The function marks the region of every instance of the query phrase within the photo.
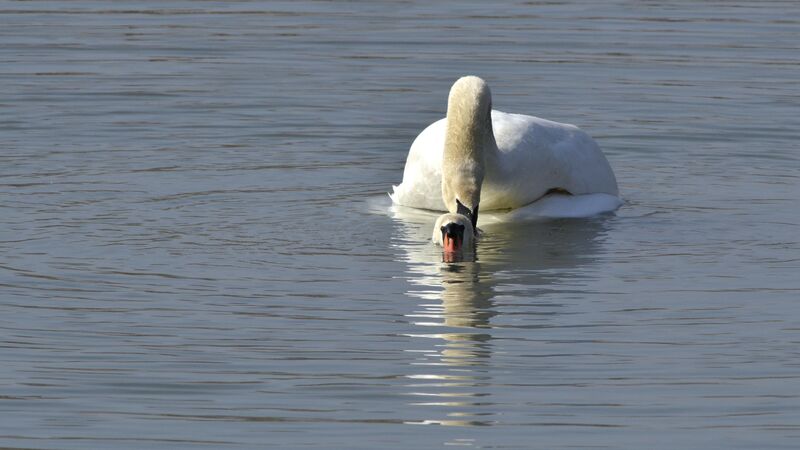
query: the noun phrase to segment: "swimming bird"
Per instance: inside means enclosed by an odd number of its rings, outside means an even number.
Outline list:
[[[618,196],[616,179],[610,165],[594,140],[576,126],[547,120],[532,116],[506,113],[492,109],[492,98],[488,84],[477,76],[466,76],[457,80],[450,89],[446,117],[430,125],[417,136],[409,151],[401,185],[393,186],[392,201],[399,205],[448,212],[437,220],[433,238],[434,242],[444,246],[446,251],[458,251],[475,240],[464,236],[468,230],[476,234],[479,211],[516,209],[533,203],[552,193],[575,195],[601,193]],[[459,219],[456,215],[463,216],[467,221]]]
[[[459,251],[463,248],[472,249],[475,234],[474,227],[470,218],[462,214],[447,213],[439,216],[435,224],[432,237],[433,242],[443,247],[444,251],[454,253]]]

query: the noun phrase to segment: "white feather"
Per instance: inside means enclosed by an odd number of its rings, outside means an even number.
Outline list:
[[[586,194],[606,194],[617,197],[618,191],[616,180],[610,165],[594,140],[577,127],[526,115],[512,114],[492,110],[492,125],[497,146],[496,155],[486,155],[486,172],[481,193],[480,208],[482,212],[520,208],[541,199],[550,189],[561,188],[575,195]],[[418,135],[410,148],[401,184],[393,187],[392,200],[399,205],[439,211],[446,211],[442,196],[442,162],[447,118],[432,123]],[[599,202],[608,209],[597,211],[598,203],[592,203],[593,214],[615,209],[622,203],[618,201]],[[571,210],[567,217],[583,216],[579,211]]]

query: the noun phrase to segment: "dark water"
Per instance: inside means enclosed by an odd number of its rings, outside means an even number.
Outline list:
[[[500,2],[2,1],[0,12],[0,447],[49,449],[234,448],[633,448],[796,448],[800,439],[800,85],[800,5],[795,1]],[[598,140],[616,171],[625,204],[616,214],[583,221],[556,221],[488,228],[475,262],[447,264],[427,241],[432,224],[392,214],[385,194],[401,177],[406,151],[419,130],[444,114],[447,91],[454,78],[471,72],[492,84],[495,108],[578,124]]]

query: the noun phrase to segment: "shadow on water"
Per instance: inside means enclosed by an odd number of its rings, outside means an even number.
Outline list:
[[[463,262],[443,262],[442,250],[429,241],[435,214],[393,206],[392,213],[397,224],[394,242],[407,263],[406,274],[410,287],[406,295],[418,299],[418,308],[406,318],[419,330],[411,334],[415,348],[408,350],[419,353],[408,394],[416,398],[412,405],[427,407],[426,416],[442,412],[446,418],[428,418],[411,423],[462,426],[495,425],[498,421],[494,417],[499,410],[485,387],[495,384],[492,378],[492,357],[496,353],[495,330],[516,328],[494,324],[508,298],[521,295],[529,306],[539,304],[550,313],[556,305],[535,298],[570,277],[581,267],[594,262],[600,249],[609,216],[579,220],[553,220],[523,223],[496,223],[483,227],[484,235],[478,243],[474,255],[465,255]],[[421,350],[416,347],[420,342],[425,344]]]

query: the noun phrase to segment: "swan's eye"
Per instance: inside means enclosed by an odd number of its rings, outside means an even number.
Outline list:
[[[440,228],[443,235],[454,236],[463,236],[464,231],[466,226],[454,222],[450,222]]]

